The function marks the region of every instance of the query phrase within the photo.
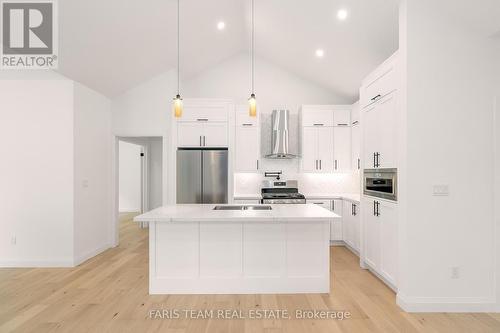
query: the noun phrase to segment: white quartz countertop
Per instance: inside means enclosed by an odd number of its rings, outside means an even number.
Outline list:
[[[270,221],[283,222],[304,221],[308,220],[317,221],[329,221],[340,216],[328,210],[313,204],[297,205],[271,205],[272,210],[214,210],[215,204],[191,205],[183,205],[167,205],[135,217],[134,222],[205,222],[228,221]]]
[[[358,203],[360,203],[360,194],[338,193],[328,193],[324,194],[314,193],[310,193],[308,194],[304,193],[305,199],[314,200],[340,199],[342,199]],[[257,200],[261,199],[261,194],[234,194],[234,200]]]

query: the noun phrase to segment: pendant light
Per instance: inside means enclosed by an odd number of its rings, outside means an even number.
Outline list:
[[[248,100],[249,106],[249,117],[256,117],[257,113],[256,99],[254,91],[255,61],[255,50],[254,52],[255,44],[255,38],[254,36],[255,32],[254,11],[254,0],[251,0],[251,26],[252,24],[251,31],[251,95]]]
[[[180,0],[178,0],[177,3],[177,94],[174,99],[173,107],[174,111],[174,115],[177,119],[178,118],[182,117],[183,107],[182,99],[180,95]]]

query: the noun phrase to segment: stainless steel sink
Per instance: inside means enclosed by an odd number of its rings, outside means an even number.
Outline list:
[[[213,210],[272,210],[272,207],[267,205],[222,205],[218,206],[214,206]]]

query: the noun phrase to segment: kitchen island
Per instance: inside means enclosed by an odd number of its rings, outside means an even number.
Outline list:
[[[329,251],[330,223],[337,215],[325,209],[312,204],[290,205],[270,205],[268,210],[262,210],[262,205],[255,206],[261,210],[250,209],[254,206],[239,206],[207,204],[203,205],[172,205],[161,207],[136,217],[135,222],[149,222],[149,294],[241,294],[264,293],[328,293],[330,289]],[[220,210],[213,210],[217,205]]]

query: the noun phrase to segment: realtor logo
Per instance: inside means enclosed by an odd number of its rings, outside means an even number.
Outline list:
[[[0,0],[1,7],[2,29],[2,38],[1,69],[53,69],[57,68],[57,29],[56,4],[54,0],[48,0],[40,1],[34,0],[30,1],[14,0]]]

